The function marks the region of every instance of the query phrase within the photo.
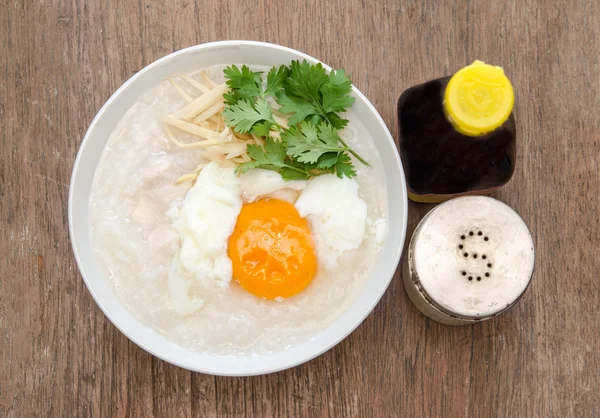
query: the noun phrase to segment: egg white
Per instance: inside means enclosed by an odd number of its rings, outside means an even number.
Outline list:
[[[275,171],[260,169],[253,169],[239,176],[243,198],[245,202],[253,202],[259,198],[269,196],[275,198],[274,194],[283,190],[288,190],[299,191],[304,189],[309,182],[305,180],[298,180],[286,181]]]
[[[173,227],[179,233],[181,245],[179,250],[175,255],[168,276],[168,286],[171,304],[175,311],[183,315],[190,314],[201,308],[204,303],[200,297],[192,297],[189,292],[194,280],[210,282],[219,287],[227,287],[232,277],[232,264],[227,254],[227,240],[232,233],[242,205],[239,177],[235,174],[233,169],[221,167],[215,163],[209,163],[200,173],[195,183],[186,194],[179,212],[175,217]]]
[[[310,224],[316,243],[319,262],[327,269],[336,268],[338,259],[345,251],[358,249],[365,238],[365,232],[367,217],[367,205],[358,195],[358,185],[356,181],[345,177],[340,179],[333,174],[319,176],[313,179],[302,192],[294,205],[302,217],[306,217]]]

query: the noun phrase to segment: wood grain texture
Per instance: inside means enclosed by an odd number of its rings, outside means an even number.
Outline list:
[[[1,0],[0,13],[0,416],[288,417],[600,417],[600,198],[600,4],[597,0],[419,1],[372,0],[282,1],[277,7],[265,0],[175,0],[155,2],[148,0]],[[520,303],[505,315],[471,327],[453,328],[428,321],[409,303],[398,272],[383,299],[361,327],[331,351],[300,367],[268,376],[248,378],[222,378],[188,372],[152,357],[127,340],[100,312],[80,279],[68,240],[67,213],[68,184],[77,149],[92,118],[109,96],[130,76],[154,60],[183,47],[221,39],[250,39],[278,43],[306,52],[335,67],[345,67],[356,85],[371,99],[395,134],[395,102],[405,87],[452,72],[477,58],[503,65],[516,86],[519,150],[514,180],[494,195],[516,209],[531,228],[537,251],[535,280]],[[410,204],[409,233],[430,206]]]

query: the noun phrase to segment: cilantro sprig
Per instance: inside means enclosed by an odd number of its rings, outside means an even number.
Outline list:
[[[241,69],[234,65],[233,65],[224,69],[224,75],[227,80],[227,84],[230,89],[229,93],[224,94],[225,103],[229,105],[235,105],[239,100],[252,99],[257,96],[260,96],[262,91],[262,81],[260,72],[252,72],[249,67],[243,65]]]
[[[232,65],[223,71],[230,90],[225,96],[226,107],[223,114],[228,126],[241,133],[251,133],[265,138],[265,146],[247,145],[247,151],[252,161],[238,165],[237,172],[245,172],[253,167],[277,171],[287,180],[305,178],[333,172],[340,177],[354,177],[356,172],[348,152],[364,164],[369,164],[347,145],[340,136],[338,130],[347,126],[348,120],[341,117],[338,113],[347,111],[355,100],[350,95],[352,84],[343,70],[332,70],[328,75],[321,64],[312,65],[305,60],[292,62],[289,66],[271,67],[264,83],[261,72],[252,72],[248,66],[239,67]],[[279,125],[273,116],[272,102],[278,103],[280,112],[288,115],[289,128],[285,129]],[[280,132],[281,142],[271,138],[271,131]]]
[[[336,113],[346,111],[354,103],[354,98],[349,96],[352,86],[350,81],[343,70],[332,70],[328,76],[325,70],[321,64],[311,65],[305,60],[301,62],[293,61],[290,66],[290,74],[285,82],[283,91],[277,95],[277,101],[283,113],[291,113],[293,121],[300,121],[312,116],[311,120],[316,121],[322,118],[338,129],[342,129],[349,121],[342,118]]]

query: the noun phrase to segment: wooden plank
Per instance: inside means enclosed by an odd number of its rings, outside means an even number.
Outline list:
[[[178,0],[44,1],[4,1],[0,8],[0,255],[0,416],[75,416],[214,417],[221,416],[396,417],[417,416],[534,417],[600,417],[600,350],[599,335],[600,207],[600,87],[600,1],[533,0],[494,2],[469,2],[332,0],[328,2],[283,0],[276,8],[267,2]],[[530,226],[537,248],[536,276],[522,301],[506,315],[472,327],[450,328],[427,320],[409,303],[398,274],[372,315],[341,345],[305,365],[273,375],[249,378],[223,378],[191,373],[153,358],[122,336],[96,306],[78,274],[68,238],[66,201],[72,165],[85,130],[106,99],[131,75],[154,60],[185,46],[222,39],[252,39],[278,43],[304,51],[335,67],[344,67],[357,85],[376,106],[395,135],[395,101],[406,87],[452,72],[477,58],[503,65],[516,88],[519,153],[514,179],[494,196],[513,206]],[[432,206],[410,204],[409,232]]]

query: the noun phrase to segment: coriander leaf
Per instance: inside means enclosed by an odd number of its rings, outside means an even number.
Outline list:
[[[227,83],[229,87],[236,88],[240,88],[246,85],[253,84],[260,85],[261,81],[261,72],[255,72],[251,71],[249,67],[245,65],[242,66],[241,70],[235,65],[231,65],[233,66],[228,67],[223,70],[225,78],[228,80]]]
[[[301,122],[298,128],[294,126],[282,133],[282,139],[286,148],[287,154],[295,158],[302,163],[316,163],[321,156],[328,152],[339,152],[346,149],[338,146],[338,141],[339,137],[335,129],[323,123],[317,126],[311,124],[306,122]]]
[[[251,169],[260,167],[260,163],[256,161],[252,161],[248,162],[245,162],[240,164],[236,167],[235,172],[236,173],[244,174],[245,173]]]
[[[316,168],[323,169],[333,167],[336,163],[340,154],[337,152],[328,152],[320,156],[316,163]]]
[[[333,146],[337,146],[338,142],[340,139],[338,132],[335,128],[330,125],[325,123],[318,124],[319,134],[319,139],[325,143]]]
[[[276,165],[283,164],[285,157],[285,151],[282,146],[280,151],[277,147],[272,145],[269,147],[274,151],[271,155],[267,149],[267,145],[272,144],[278,145],[271,139],[267,138],[264,149],[258,145],[250,144],[252,145],[247,145],[247,152],[250,157],[257,163],[264,165],[270,165],[268,164]]]
[[[318,115],[320,110],[310,103],[298,98],[288,96],[284,93],[279,93],[277,96],[277,102],[280,106],[279,111],[286,114],[292,114],[288,121],[289,126],[295,125],[305,120],[309,115]]]
[[[350,157],[345,153],[339,154],[339,156],[335,166],[336,175],[340,178],[344,176],[351,178],[357,175],[354,169],[354,165],[352,163]]]
[[[316,125],[320,123],[323,120],[321,116],[316,114],[313,114],[304,120],[314,125]]]
[[[286,181],[295,180],[304,180],[309,178],[310,177],[310,173],[297,171],[293,169],[288,167],[283,167],[279,172],[284,180]]]
[[[247,145],[247,152],[253,161],[241,164],[236,168],[236,172],[244,173],[250,169],[255,168],[261,168],[279,172],[285,180],[301,178],[309,178],[311,173],[297,166],[294,161],[286,162],[286,151],[283,143],[266,137],[264,149],[257,145]],[[293,170],[298,174],[291,174]]]
[[[248,133],[256,123],[262,121],[267,121],[273,124],[276,124],[272,117],[272,110],[268,103],[263,99],[259,99],[253,107],[252,103],[245,98],[234,105],[231,105],[224,109],[222,114],[229,127],[234,127],[237,132],[242,133]]]
[[[288,156],[289,160],[293,163],[290,164],[305,171],[310,172],[316,169],[316,163],[307,163],[296,160],[292,157]]]
[[[230,93],[225,96],[227,103],[231,105],[242,99],[251,99],[262,94],[262,87],[261,72],[252,72],[249,67],[243,65],[241,70],[235,65],[233,65],[224,69],[224,75],[227,80],[226,82],[230,89]]]
[[[266,158],[270,162],[279,164],[283,164],[286,156],[286,151],[284,145],[281,141],[276,141],[272,139],[267,138],[265,142],[265,147],[264,149]],[[249,153],[251,158],[256,159],[253,155]]]
[[[272,125],[273,124],[268,121],[262,121],[264,122],[259,122],[254,125],[250,131],[250,133],[263,137],[269,136],[271,129]]]
[[[327,114],[327,119],[328,119],[332,126],[339,130],[344,128],[347,125],[348,121],[347,119],[344,119],[340,117],[336,114],[332,112],[331,112]]]
[[[237,103],[238,101],[242,99],[241,95],[235,90],[223,94],[224,100],[227,105],[233,105]]]
[[[288,79],[284,83],[286,95],[297,96],[311,103],[317,107],[321,100],[320,88],[328,81],[328,77],[323,66],[319,63],[315,65],[311,65],[305,59],[301,62],[297,61],[292,61],[290,67],[290,71]]]
[[[282,112],[291,114],[290,126],[305,120],[317,124],[321,117],[338,129],[345,127],[348,121],[340,117],[336,112],[345,112],[356,100],[350,96],[352,85],[344,70],[332,70],[328,76],[321,64],[311,65],[305,60],[301,62],[293,61],[290,67],[289,77],[284,83],[284,92],[277,94],[277,101],[281,107]]]
[[[322,85],[320,89],[322,96],[322,107],[325,113],[336,112],[345,112],[354,103],[355,99],[349,95],[352,89],[352,85],[344,70],[332,70],[329,75],[328,82]]]
[[[275,96],[283,87],[284,82],[288,78],[289,72],[288,68],[284,65],[281,65],[279,68],[275,67],[271,68],[267,75],[267,86],[265,91],[265,95]]]

